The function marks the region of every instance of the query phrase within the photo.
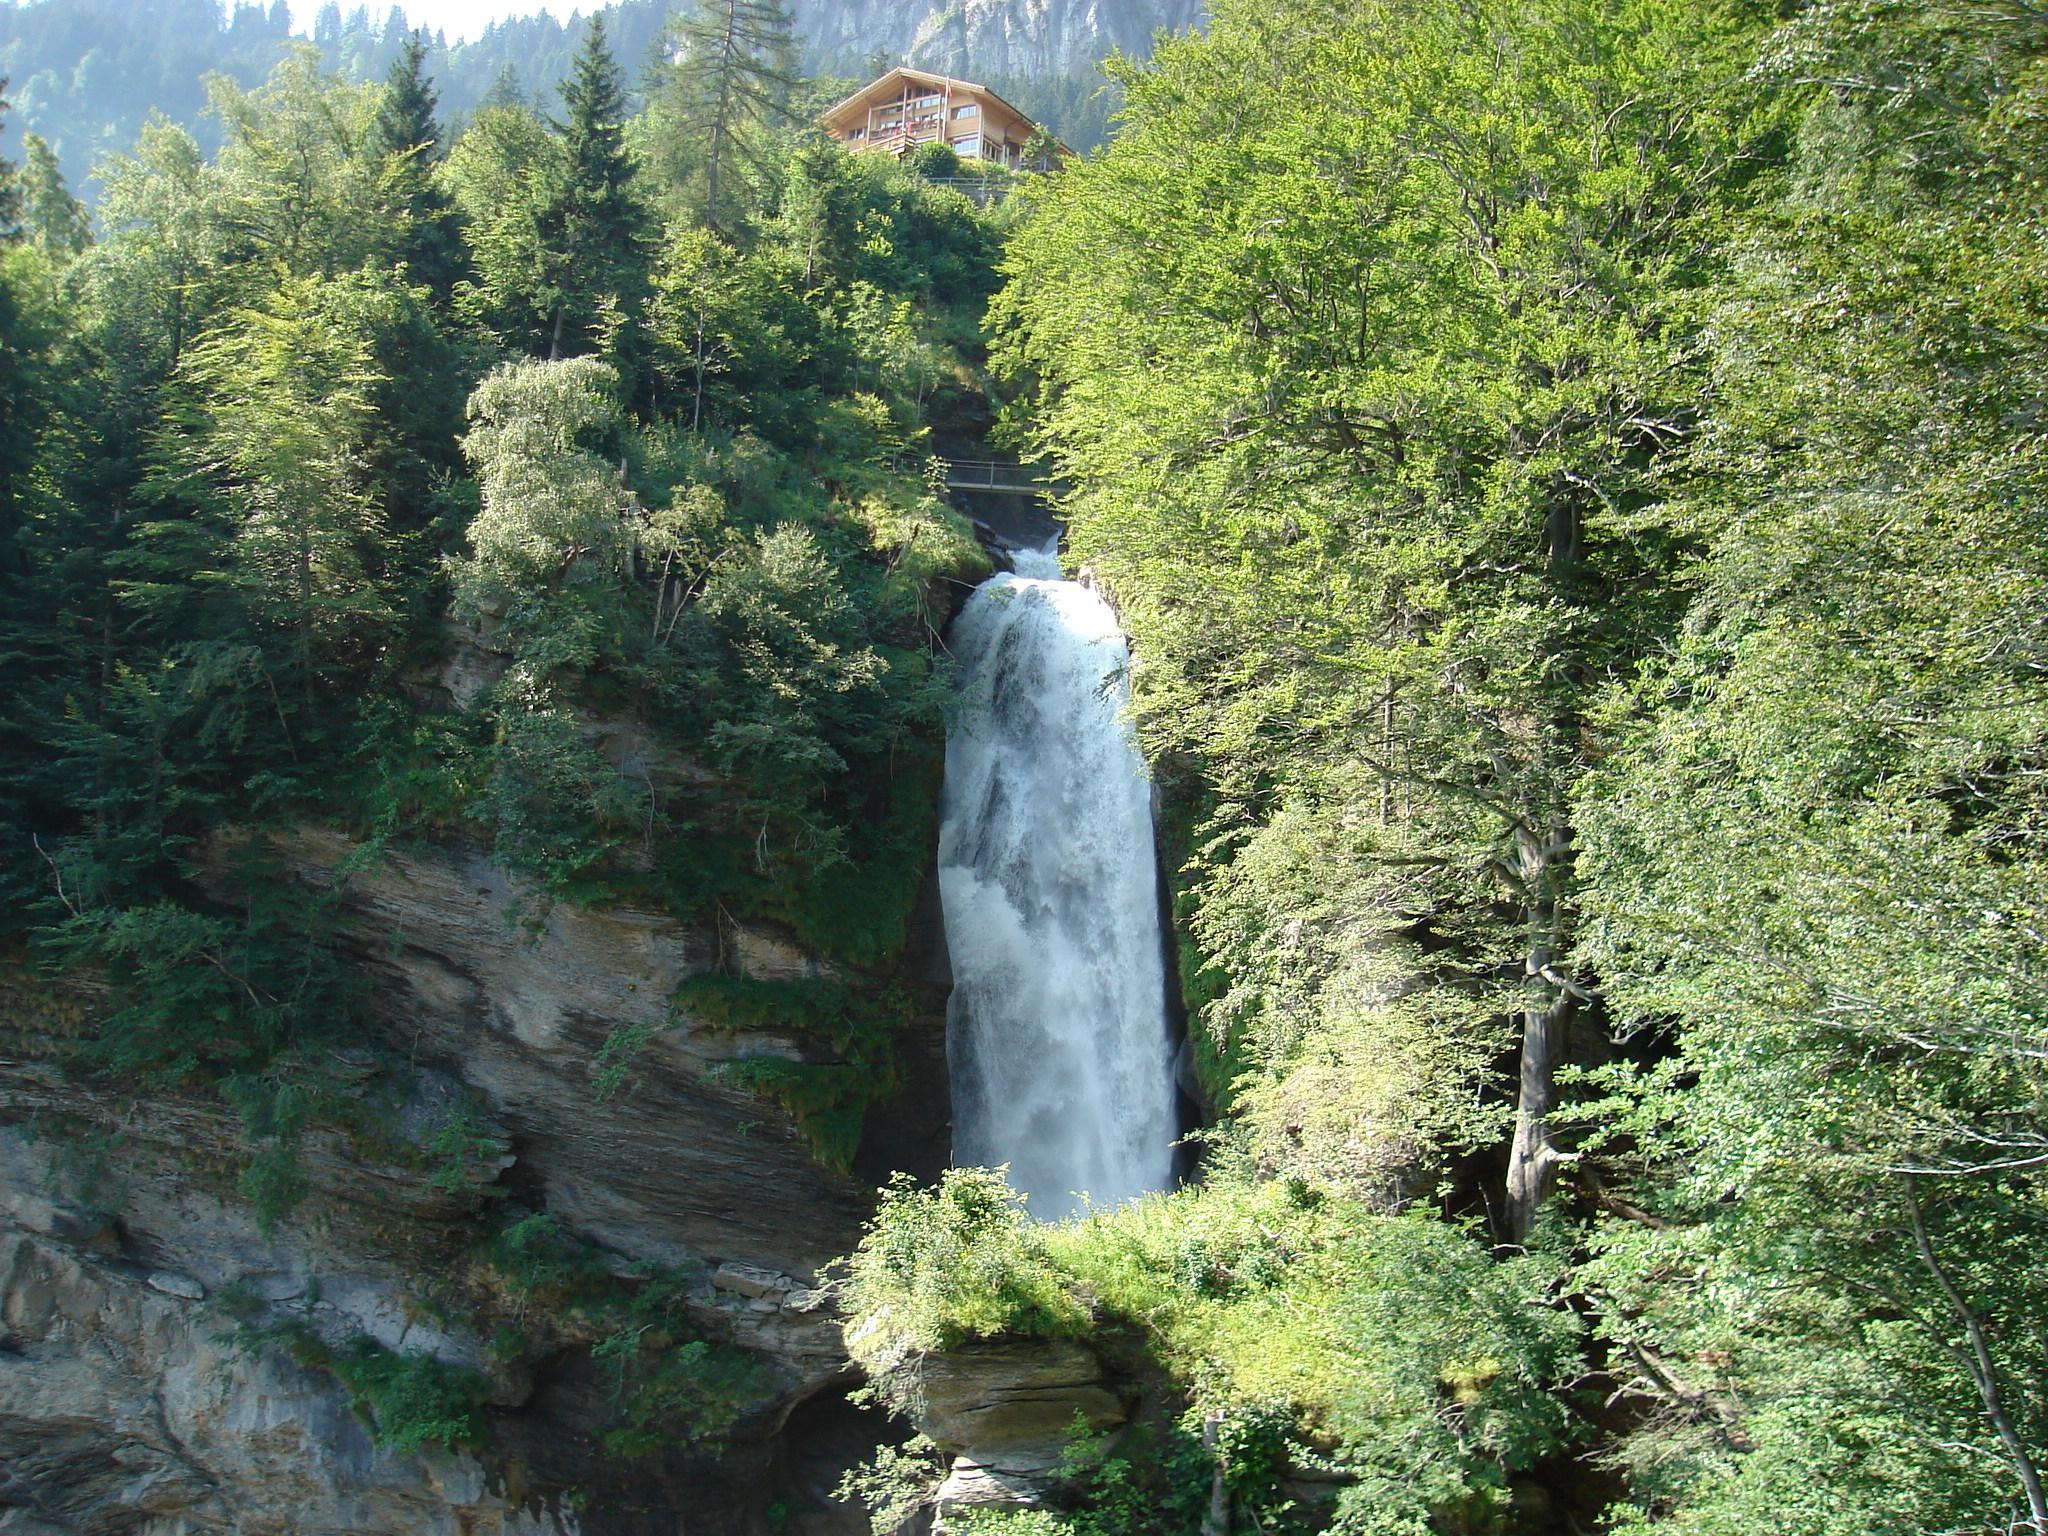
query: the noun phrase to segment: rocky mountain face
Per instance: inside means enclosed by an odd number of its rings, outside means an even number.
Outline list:
[[[238,1116],[210,1094],[118,1098],[74,1061],[102,999],[89,980],[53,985],[17,962],[0,968],[0,1530],[15,1536],[92,1532],[405,1533],[852,1533],[866,1522],[829,1496],[841,1472],[900,1431],[844,1399],[855,1380],[820,1267],[854,1243],[873,1188],[892,1166],[930,1175],[947,1156],[943,939],[935,918],[922,922],[892,982],[911,997],[898,1101],[878,1108],[852,1175],[825,1170],[778,1107],[725,1081],[719,1067],[739,1056],[807,1060],[820,1046],[796,1030],[718,1028],[672,1012],[678,984],[708,970],[773,982],[822,975],[827,964],[766,924],[689,925],[660,912],[553,905],[460,843],[391,853],[354,871],[358,849],[337,832],[308,828],[281,843],[294,879],[343,888],[340,925],[374,999],[375,1030],[338,1070],[359,1073],[373,1122],[334,1128],[315,1118],[298,1143],[306,1196],[267,1232],[238,1182],[249,1148]],[[748,1366],[730,1427],[702,1440],[652,1424],[657,1446],[622,1455],[615,1439],[623,1382],[605,1353],[680,1326]],[[476,1385],[483,1431],[468,1449],[393,1447],[332,1360],[351,1352],[460,1372]],[[542,1215],[622,1308],[617,1326],[523,1290],[477,1261],[481,1233]],[[597,1087],[608,1047],[623,1032],[645,1039],[617,1092]],[[683,1297],[682,1316],[633,1312],[634,1298],[657,1284]],[[619,727],[607,747],[628,756],[640,738]]]
[[[938,6],[923,0],[799,0],[791,7],[795,29],[811,66],[855,67],[874,56],[969,78],[1044,78],[1082,74],[1114,49],[1145,54],[1158,30],[1180,31],[1198,24],[1204,13],[1199,0],[957,0]]]

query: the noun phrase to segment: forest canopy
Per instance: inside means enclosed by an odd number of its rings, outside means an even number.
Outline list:
[[[1136,715],[1176,830],[1182,974],[1218,1122],[1204,1185],[990,1260],[1026,1310],[992,1326],[1055,1331],[1074,1300],[1193,1380],[1196,1415],[1267,1424],[1278,1393],[1302,1460],[1332,1455],[1347,1487],[1332,1509],[1282,1516],[1357,1531],[1997,1532],[2048,1529],[2048,1287],[2038,1257],[2048,1217],[2042,855],[2043,274],[2038,121],[2048,28],[2025,6],[1315,3],[1216,6],[1211,30],[1117,69],[1128,105],[1109,149],[1064,173],[1008,247],[993,319],[1018,436],[1069,480],[1069,548],[1117,595],[1134,644]],[[853,1270],[864,1309],[906,1327],[991,1332],[946,1261],[970,1204],[964,1191],[888,1202]],[[1540,1339],[1453,1309],[1485,1294],[1426,1246],[1377,1291],[1345,1246],[1370,1211],[1446,1222],[1518,1267],[1521,1302],[1585,1327]],[[1438,1383],[1426,1434],[1381,1391],[1355,1328],[1373,1318],[1442,1352],[1404,1366]],[[1096,1482],[1067,1521],[1077,1530],[1153,1528]],[[1279,1482],[1238,1496],[1270,1512]]]
[[[1082,1436],[1044,1507],[972,1521],[1017,1535],[1544,1536],[2048,1536],[2048,857],[2048,347],[2048,21],[2017,0],[1467,0],[1218,0],[1210,28],[1111,66],[1125,108],[1103,151],[967,198],[928,162],[846,154],[819,134],[774,5],[674,17],[670,67],[636,78],[599,20],[559,66],[557,107],[507,89],[451,122],[418,39],[365,79],[307,45],[206,89],[208,135],[154,117],[105,161],[95,222],[40,137],[0,173],[0,910],[9,964],[95,980],[106,1006],[64,1069],[131,1093],[208,1094],[241,1128],[240,1191],[268,1226],[289,1219],[306,1129],[360,1118],[375,1009],[334,921],[351,869],[324,885],[293,873],[307,828],[343,836],[360,868],[406,847],[472,848],[540,899],[775,925],[821,961],[799,981],[700,976],[677,1002],[718,1026],[773,1023],[803,1051],[734,1062],[720,1087],[761,1097],[831,1169],[854,1167],[871,1107],[902,1090],[896,967],[931,853],[955,600],[990,564],[934,465],[936,435],[997,431],[1057,480],[1069,560],[1113,596],[1133,645],[1133,719],[1157,783],[1200,1129],[1198,1174],[1177,1191],[1070,1223],[1038,1224],[992,1169],[892,1182],[836,1290],[866,1368],[988,1339],[1088,1338],[1148,1394],[1149,1417],[1112,1445]],[[678,1334],[627,1399],[620,1446],[659,1445],[661,1420],[727,1424],[741,1368]],[[863,1478],[884,1536],[940,1475],[893,1446]],[[553,1263],[546,1216],[475,1243],[508,1269]],[[449,1444],[472,1434],[473,1384],[439,1382]]]

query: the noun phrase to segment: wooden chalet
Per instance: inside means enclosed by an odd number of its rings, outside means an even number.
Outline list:
[[[991,161],[1014,168],[1023,166],[1025,146],[1040,126],[986,86],[907,67],[897,67],[854,93],[826,112],[820,121],[830,136],[853,152],[884,151],[903,156],[926,142],[947,142],[961,158]],[[1072,153],[1062,145],[1056,145],[1060,158]]]

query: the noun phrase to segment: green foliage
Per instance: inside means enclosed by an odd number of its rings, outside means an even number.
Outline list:
[[[556,363],[510,363],[488,375],[471,397],[468,412],[472,425],[463,445],[481,485],[482,505],[468,532],[472,555],[453,569],[458,610],[466,616],[516,611],[516,617],[545,628],[547,616],[517,611],[517,604],[540,600],[566,583],[609,583],[621,579],[628,550],[617,471],[608,460],[620,427],[616,371],[600,361],[581,359]]]
[[[257,1151],[249,1160],[238,1181],[238,1192],[248,1204],[256,1219],[259,1231],[268,1237],[280,1221],[294,1210],[309,1191],[293,1145],[274,1142]]]
[[[1122,1330],[1187,1390],[1198,1413],[1217,1414],[1248,1504],[1282,1515],[1284,1469],[1292,1459],[1323,1454],[1348,1480],[1337,1523],[1361,1530],[1484,1529],[1506,1509],[1507,1479],[1568,1442],[1573,1426],[1557,1391],[1579,1368],[1580,1324],[1552,1291],[1560,1266],[1539,1255],[1498,1262],[1467,1235],[1429,1217],[1386,1217],[1353,1203],[1221,1173],[1208,1184],[1057,1226],[1033,1225],[996,1171],[951,1170],[934,1190],[894,1183],[848,1267],[848,1343],[869,1363],[1003,1335],[1113,1337]],[[1154,1529],[1159,1504],[1131,1464],[1109,1459],[1081,1479],[1079,1529],[1109,1535]],[[1166,1466],[1188,1453],[1184,1439],[1158,1451]],[[1185,1470],[1165,1482],[1186,1492]]]
[[[77,914],[56,936],[60,955],[104,965],[114,989],[114,1002],[84,1053],[97,1068],[124,1078],[164,1088],[207,1076],[232,1077],[260,1073],[292,1050],[325,1037],[353,1012],[360,986],[323,939],[332,893],[316,893],[280,875],[259,842],[246,845],[236,870],[238,906],[215,914],[163,900],[132,908],[103,907]]]
[[[1214,1058],[1236,1068],[1218,1087],[1250,1134],[1249,1148],[1260,1167],[1393,1208],[1430,1191],[1451,1157],[1497,1141],[1506,1127],[1493,1065],[1512,1044],[1503,1023],[1514,994],[1468,966],[1486,935],[1473,933],[1464,954],[1445,954],[1444,941],[1457,931],[1447,914],[1420,931],[1412,913],[1427,900],[1417,888],[1430,878],[1403,861],[1418,852],[1406,829],[1355,813],[1369,787],[1333,783],[1325,793],[1288,804],[1235,843],[1228,860],[1191,884],[1189,931],[1196,952],[1231,981],[1201,1012]]]
[[[2031,920],[2044,898],[2036,790],[2048,702],[2023,655],[2034,645],[2042,455],[2014,410],[2039,377],[2034,335],[2045,265],[2033,169],[2041,47],[1958,7],[1810,14],[1785,27],[1766,58],[1791,150],[1777,198],[1749,225],[1706,319],[1713,339],[1707,421],[1677,498],[1704,540],[1697,595],[1681,645],[1640,691],[1615,702],[1628,721],[1623,750],[1581,791],[1592,886],[1588,948],[1627,1027],[1655,1033],[1674,1062],[1588,1108],[1629,1154],[1611,1176],[1668,1227],[1606,1227],[1587,1275],[1610,1337],[1660,1368],[1634,1384],[1655,1417],[1621,1453],[1639,1474],[1632,1529],[1719,1532],[1752,1528],[1763,1508],[1785,1530],[1991,1528],[2048,1514],[2036,1491],[2048,1427],[2039,1393],[2038,1291],[2018,1258],[2043,1236],[2039,991],[2048,961]],[[1811,90],[1796,52],[1840,85]],[[1739,1412],[1740,1449],[1720,1423]]]
[[[22,210],[21,190],[17,184],[17,168],[12,161],[0,157],[0,238],[12,238],[18,233]],[[6,80],[0,77],[0,118],[4,116],[10,105],[6,95]]]
[[[379,192],[388,226],[389,251],[414,281],[424,284],[440,301],[449,299],[466,265],[452,198],[435,172],[443,147],[435,112],[438,98],[425,73],[426,42],[417,31],[405,38],[388,74],[371,132],[370,151],[382,157]]]
[[[928,180],[952,178],[961,175],[962,162],[951,146],[942,141],[935,140],[919,146],[908,158],[908,168],[916,175]]]
[[[24,1133],[29,1140],[46,1147],[50,1194],[107,1221],[117,1217],[126,1205],[128,1189],[114,1174],[114,1161],[126,1138],[122,1130],[69,1117],[53,1120],[39,1116],[27,1121]]]
[[[693,0],[671,17],[650,92],[646,131],[657,176],[668,185],[673,199],[697,211],[709,228],[729,227],[747,198],[735,189],[769,172],[774,129],[789,123],[795,49],[788,12],[780,0]]]
[[[632,1063],[653,1037],[655,1031],[650,1026],[638,1023],[618,1026],[609,1032],[592,1062],[596,1069],[592,1081],[593,1096],[601,1102],[611,1099],[625,1089],[631,1079]]]
[[[434,1165],[426,1181],[428,1187],[452,1194],[469,1194],[477,1184],[476,1170],[498,1154],[502,1144],[477,1118],[474,1106],[465,1098],[452,1105],[421,1149]]]
[[[871,1531],[894,1533],[915,1517],[945,1476],[949,1463],[927,1437],[913,1436],[901,1446],[881,1443],[867,1461],[847,1471],[832,1493],[840,1501],[859,1504],[868,1510]]]
[[[554,315],[554,269],[541,224],[542,212],[552,204],[567,173],[563,145],[536,114],[522,105],[487,105],[452,146],[442,176],[461,218],[475,281],[457,287],[458,311],[505,346],[527,355],[547,348]]]
[[[483,1445],[485,1432],[482,1409],[489,1391],[480,1372],[444,1362],[425,1352],[392,1350],[363,1335],[332,1346],[304,1323],[289,1321],[262,1326],[243,1324],[233,1336],[242,1349],[282,1348],[301,1366],[328,1372],[348,1391],[351,1408],[371,1426],[379,1446],[398,1454],[411,1454],[427,1448],[474,1449]]]
[[[288,279],[261,307],[238,310],[192,344],[181,367],[193,390],[193,413],[166,442],[171,494],[216,500],[226,522],[220,570],[197,573],[242,591],[262,632],[276,629],[290,636],[287,666],[308,710],[315,687],[336,677],[333,663],[353,661],[382,638],[391,613],[368,560],[382,527],[363,456],[372,389],[381,381],[371,362],[371,333],[388,315],[394,295],[375,280]],[[184,540],[188,530],[160,523],[144,531],[145,538]]]
[[[849,1259],[845,1311],[853,1321],[848,1344],[865,1363],[883,1361],[895,1350],[941,1351],[971,1340],[1015,1334],[1053,1337],[1083,1333],[1090,1321],[1087,1309],[1072,1295],[1050,1263],[1040,1229],[1025,1219],[1022,1198],[1009,1189],[999,1170],[952,1169],[932,1189],[922,1189],[906,1175],[893,1176],[856,1252]]]
[[[744,1057],[718,1065],[717,1076],[728,1084],[772,1099],[789,1114],[820,1164],[839,1173],[849,1172],[857,1152],[867,1108],[897,1087],[894,1077],[870,1063],[813,1063],[774,1057]]]
[[[648,1455],[720,1436],[761,1396],[767,1381],[760,1358],[728,1344],[696,1336],[688,1321],[689,1282],[683,1275],[644,1263],[623,1276],[597,1252],[561,1231],[549,1215],[537,1213],[502,1228],[484,1248],[485,1261],[506,1287],[580,1331],[588,1343],[589,1357],[605,1378],[614,1418],[604,1435],[607,1451],[624,1458]]]
[[[708,974],[687,980],[677,992],[676,1007],[693,1017],[725,1028],[802,1032],[838,1059],[824,1062],[792,1061],[779,1057],[745,1057],[723,1064],[719,1075],[728,1082],[775,1099],[792,1117],[822,1163],[841,1172],[849,1170],[859,1145],[866,1110],[894,1094],[901,1087],[894,1035],[913,1015],[913,1003],[900,986],[819,978],[781,981]]]
[[[26,159],[19,176],[20,220],[22,234],[53,257],[62,260],[78,256],[91,242],[91,225],[83,204],[68,190],[52,149],[40,135],[29,133],[22,139]],[[0,169],[0,180],[7,174]]]
[[[558,126],[562,137],[562,171],[551,198],[539,211],[547,298],[552,306],[548,346],[550,358],[596,350],[611,359],[630,380],[637,374],[637,321],[646,296],[650,222],[635,182],[635,170],[625,144],[624,125],[627,114],[624,78],[608,47],[602,13],[592,17],[571,76],[560,87],[567,120]]]
[[[1118,592],[1135,653],[1134,705],[1146,744],[1198,788],[1185,879],[1199,959],[1218,984],[1206,1018],[1215,1059],[1274,1077],[1320,1073],[1316,1094],[1365,1119],[1364,1165],[1325,1172],[1397,1192],[1494,1130],[1487,1057],[1523,1049],[1500,1232],[1519,1242],[1556,1164],[1547,1128],[1553,1059],[1591,991],[1566,958],[1576,937],[1573,788],[1606,747],[1589,704],[1598,680],[1628,677],[1680,622],[1686,543],[1657,505],[1658,476],[1685,432],[1695,388],[1673,306],[1713,275],[1710,255],[1670,234],[1709,203],[1727,121],[1711,89],[1725,19],[1710,11],[1565,0],[1447,8],[1384,0],[1360,6],[1218,7],[1209,33],[1165,42],[1147,67],[1120,66],[1129,124],[1104,155],[1045,179],[1004,260],[1010,283],[995,304],[999,366],[1029,394],[1022,435],[1072,479],[1069,548]],[[1410,1064],[1414,1080],[1355,1083],[1354,1111],[1325,1064],[1287,1054],[1322,1024]],[[1326,1123],[1312,1160],[1355,1138]]]
[[[1533,1207],[1558,1171],[1588,1254],[1526,1290],[1579,1289],[1638,1425],[1607,1453],[1631,1490],[1616,1526],[1636,1532],[2028,1529],[2044,1520],[2036,1249],[2042,1237],[2037,669],[2040,245],[2040,33],[1968,7],[1603,8],[1221,8],[1211,30],[1119,72],[1133,110],[1110,152],[1038,187],[995,312],[1025,434],[1072,478],[1071,544],[1117,592],[1139,656],[1135,696],[1189,855],[1178,896],[1206,1057],[1235,1122],[1220,1139],[1278,1187],[1385,1211],[1426,1193],[1478,1209],[1473,1154],[1510,1140],[1502,1237],[1547,1244]],[[1179,1370],[1237,1358],[1233,1328],[1254,1319],[1265,1355],[1234,1373],[1336,1427],[1382,1368],[1294,1325],[1378,1304],[1371,1254],[1352,1261],[1365,1296],[1319,1290],[1314,1260],[1289,1259],[1284,1311],[1180,1301],[1162,1242],[1106,1267],[1104,1240],[1052,1238],[1052,1253],[1107,1311],[1171,1319],[1165,1337],[1203,1340]],[[1332,1519],[1356,1530],[1483,1529],[1508,1518],[1499,1475],[1560,1442],[1560,1402],[1509,1392],[1443,1481],[1378,1454],[1362,1419],[1337,1432],[1362,1469]],[[1491,1366],[1440,1359],[1392,1379],[1492,1391]],[[1443,1235],[1417,1212],[1369,1219],[1383,1252]],[[1422,1282],[1390,1334],[1430,1338],[1446,1303]],[[1558,1119],[1551,1069],[1576,1058],[1571,1107]],[[1416,1411],[1393,1393],[1368,1417],[1385,1429]],[[1159,1218],[1122,1213],[1103,1230],[1146,1234]],[[1433,1247],[1416,1274],[1457,1273]]]

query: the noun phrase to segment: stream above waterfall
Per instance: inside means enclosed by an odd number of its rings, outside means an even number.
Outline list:
[[[1128,648],[1110,606],[1085,586],[1063,579],[1055,548],[1012,552],[1016,572],[999,574],[976,590],[950,632],[964,696],[948,739],[938,864],[941,896],[954,976],[947,1033],[958,1166],[1004,1166],[1034,1217],[1056,1219],[1169,1187],[1177,1126],[1150,785],[1126,716]]]

